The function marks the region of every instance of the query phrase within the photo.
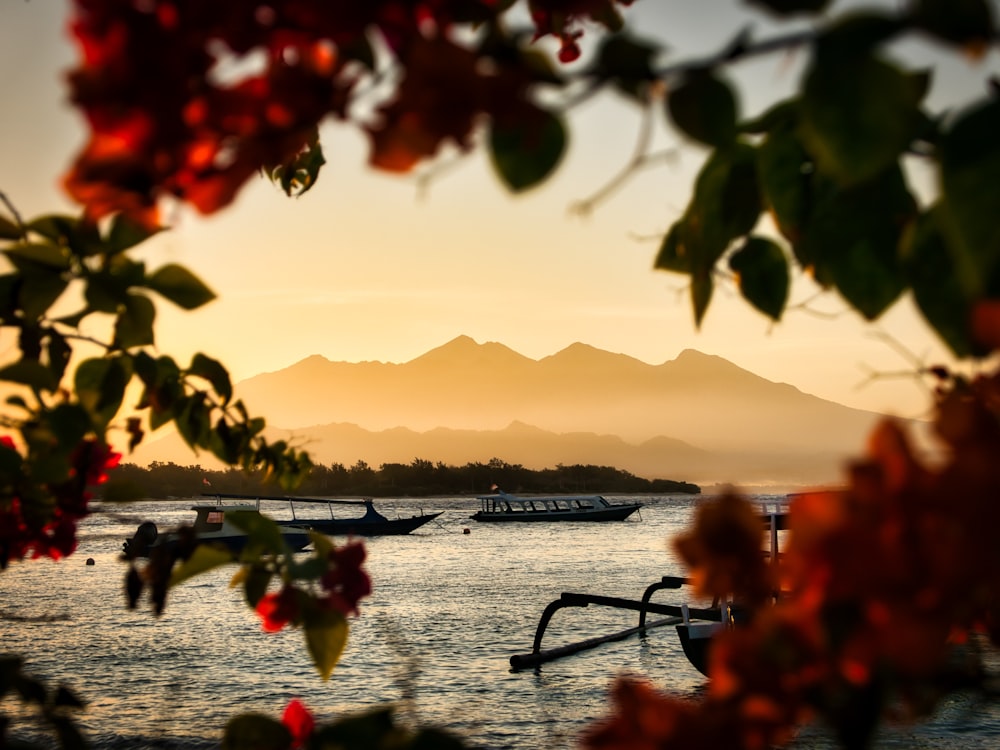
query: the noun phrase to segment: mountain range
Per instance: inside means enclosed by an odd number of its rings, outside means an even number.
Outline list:
[[[334,362],[315,354],[286,368],[239,381],[234,390],[252,412],[268,419],[267,437],[288,439],[307,449],[318,463],[356,464],[410,463],[416,458],[455,465],[498,459],[534,469],[576,464],[612,465],[640,476],[695,482],[801,486],[841,481],[845,459],[858,454],[880,414],[847,407],[803,392],[793,386],[764,379],[720,357],[689,350],[658,366],[579,343],[536,361],[498,343],[479,344],[467,336],[461,336],[406,363]],[[194,456],[174,433],[150,436],[128,460],[142,465],[154,461],[219,466],[209,455]]]

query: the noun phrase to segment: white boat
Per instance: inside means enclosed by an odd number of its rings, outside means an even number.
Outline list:
[[[623,520],[640,509],[643,505],[638,502],[613,504],[601,495],[575,495],[515,496],[498,490],[495,494],[479,497],[481,508],[470,517],[475,520],[486,522],[507,522],[598,521],[612,521]]]
[[[246,545],[249,535],[231,521],[232,514],[239,512],[259,512],[259,502],[254,504],[236,504],[202,503],[194,505],[191,509],[197,514],[192,528],[197,544],[221,544],[237,555]],[[124,542],[123,549],[128,557],[147,557],[154,547],[174,546],[180,543],[185,532],[172,531],[160,534],[155,524],[149,521],[140,524],[132,538]],[[279,527],[282,539],[291,551],[300,551],[311,542],[306,528],[283,525]]]

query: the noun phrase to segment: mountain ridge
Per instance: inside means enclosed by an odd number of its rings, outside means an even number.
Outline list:
[[[788,481],[812,483],[836,481],[845,457],[857,454],[881,414],[850,408],[803,392],[789,384],[771,382],[720,357],[689,348],[658,366],[578,342],[536,361],[494,341],[480,344],[462,335],[407,362],[333,362],[315,354],[283,369],[239,381],[234,388],[251,412],[267,416],[270,439],[293,439],[324,462],[408,463],[416,458],[454,464],[500,459],[535,469],[559,463],[610,465],[647,477],[699,482]],[[152,457],[157,441],[151,441],[140,453]]]

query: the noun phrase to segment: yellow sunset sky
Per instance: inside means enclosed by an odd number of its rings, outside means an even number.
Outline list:
[[[505,192],[481,149],[459,160],[445,153],[447,167],[421,189],[417,175],[402,178],[369,170],[364,136],[349,126],[329,124],[321,133],[327,162],[316,187],[300,199],[289,199],[263,178],[246,187],[233,206],[210,218],[180,209],[166,214],[173,228],[142,247],[140,254],[152,268],[171,261],[189,267],[220,296],[209,306],[189,314],[160,303],[157,322],[157,347],[185,364],[196,350],[222,360],[236,380],[286,367],[314,353],[332,360],[405,362],[464,333],[479,342],[496,341],[537,360],[578,341],[655,364],[671,360],[687,347],[718,355],[765,377],[847,405],[913,417],[926,413],[928,392],[912,377],[884,377],[865,384],[870,372],[889,374],[913,369],[912,357],[931,364],[951,361],[905,298],[875,324],[864,324],[832,291],[820,295],[807,279],[797,278],[786,316],[776,325],[744,303],[732,288],[719,287],[700,331],[695,329],[684,278],[652,270],[659,239],[684,208],[705,150],[686,144],[659,119],[657,147],[675,152],[671,162],[643,171],[585,217],[570,208],[599,190],[628,162],[640,127],[639,111],[611,94],[586,104],[570,115],[571,145],[556,175],[540,188],[516,197]],[[0,187],[25,218],[55,211],[76,211],[59,189],[59,179],[85,138],[80,116],[67,105],[63,75],[76,56],[65,32],[69,6],[66,0],[0,0]],[[775,33],[763,16],[732,0],[638,0],[627,12],[638,35],[667,39],[671,60],[716,51],[748,22],[759,38]],[[895,52],[919,63],[948,62],[935,76],[930,101],[933,109],[986,90],[984,81],[1000,72],[997,53],[977,63],[955,59],[932,45],[908,44]],[[805,59],[802,55],[771,55],[734,68],[732,78],[741,88],[743,114],[759,112],[795,85]],[[0,359],[13,355],[16,343],[8,332],[0,341]],[[912,177],[924,196],[932,195],[932,183],[916,169]]]

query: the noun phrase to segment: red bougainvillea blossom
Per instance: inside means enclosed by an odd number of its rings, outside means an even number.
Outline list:
[[[480,26],[507,9],[499,0],[368,0],[364,2],[330,2],[326,0],[286,0],[280,3],[206,2],[202,0],[75,0],[70,31],[79,48],[79,63],[69,74],[72,101],[85,114],[90,136],[64,180],[66,190],[95,219],[119,210],[148,225],[157,225],[157,203],[173,196],[208,214],[229,204],[246,181],[263,170],[287,164],[311,144],[320,122],[328,117],[356,121],[372,138],[372,165],[400,172],[435,154],[445,140],[466,148],[480,115],[496,115],[518,105],[540,73],[515,55],[498,61],[487,43],[458,47],[454,28]],[[620,22],[616,7],[631,0],[532,0],[529,4],[538,37],[553,35],[562,41],[561,60],[576,59],[580,23],[593,20],[615,29]],[[374,122],[351,111],[357,90],[376,60],[370,39],[373,33],[380,37],[399,71],[397,91],[387,90]]]
[[[362,542],[351,542],[340,547],[333,548],[327,558],[327,569],[320,579],[321,593],[317,596],[309,594],[291,583],[287,583],[278,591],[266,594],[257,602],[256,611],[261,618],[263,630],[276,633],[289,624],[301,624],[305,607],[315,604],[322,609],[333,610],[345,616],[359,613],[358,605],[361,598],[370,595],[372,589],[370,577],[362,567],[366,557],[366,550]]]
[[[305,746],[315,729],[315,720],[312,714],[302,701],[293,698],[288,704],[283,712],[282,723],[288,729],[292,736],[291,750]]]
[[[58,560],[70,555],[77,547],[76,530],[78,521],[89,513],[88,504],[93,495],[88,488],[107,481],[107,471],[118,465],[121,455],[94,440],[85,440],[71,453],[69,477],[61,483],[46,485],[31,492],[33,484],[25,477],[22,459],[12,438],[0,435],[0,460],[10,476],[24,478],[2,489],[0,496],[0,569],[5,568],[10,562],[27,558],[49,557]]]

